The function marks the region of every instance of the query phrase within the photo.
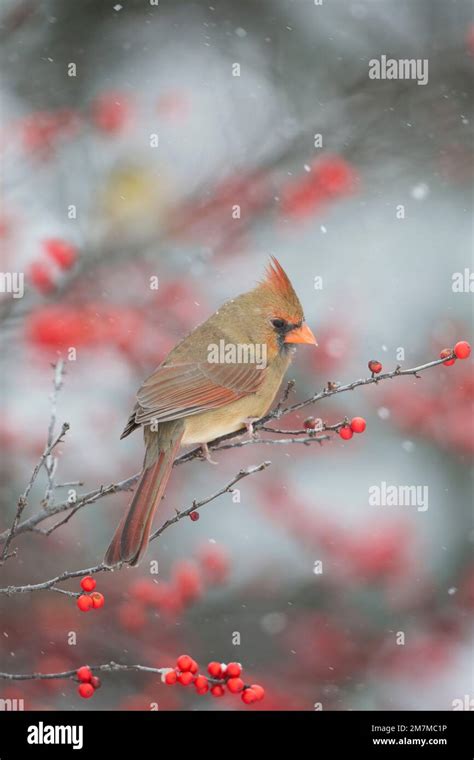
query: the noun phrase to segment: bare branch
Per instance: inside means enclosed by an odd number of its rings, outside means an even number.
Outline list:
[[[282,408],[278,406],[254,424],[254,430],[263,429],[267,423],[274,419],[278,420],[287,415],[311,405],[323,399],[328,398],[337,394],[353,390],[360,386],[375,384],[395,377],[410,376],[418,377],[419,373],[443,363],[446,359],[438,359],[413,368],[402,370],[398,367],[393,371],[364,379],[360,379],[344,385],[335,384],[330,382],[323,391],[316,393],[305,400]],[[245,428],[238,431],[221,436],[208,444],[209,451],[215,451],[225,447],[220,444],[241,436]],[[201,454],[200,447],[197,447],[175,459],[175,465],[183,464],[192,459],[199,458]]]
[[[73,592],[58,588],[57,584],[67,581],[67,580],[88,575],[94,575],[98,573],[112,570],[106,565],[102,563],[96,566],[74,571],[67,571],[53,578],[43,582],[18,586],[8,586],[4,588],[0,588],[0,594],[7,594],[7,595],[27,593],[44,590],[49,590],[67,595],[73,597],[78,597],[81,592]],[[168,520],[151,536],[150,541],[155,539],[165,531],[169,527],[185,517],[189,516],[193,511],[213,501],[222,495],[231,491],[233,486],[238,482],[243,479],[267,468],[272,463],[265,461],[259,465],[240,470],[229,483],[218,491],[199,502],[194,501],[190,507],[177,513],[174,517]],[[122,565],[119,563],[112,569],[117,569]]]
[[[69,424],[65,421],[61,428],[61,432],[54,439],[54,429],[56,418],[56,397],[62,383],[62,375],[64,366],[62,360],[59,360],[55,368],[52,412],[48,432],[48,438],[46,447],[34,468],[27,486],[18,500],[15,516],[10,529],[7,534],[0,559],[0,563],[4,562],[10,557],[14,556],[16,552],[8,554],[8,550],[13,539],[16,534],[19,523],[24,510],[28,503],[28,497],[37,477],[39,472],[44,465],[48,473],[48,484],[52,484],[52,479],[54,475],[54,465],[48,463],[52,453],[58,444],[61,443],[69,428]]]
[[[135,664],[120,664],[112,661],[104,664],[86,666],[94,673],[133,671],[152,673],[159,675],[165,674],[172,668],[157,668]],[[12,681],[37,680],[68,679],[72,679],[78,681],[77,674],[77,669],[53,673],[40,673],[36,672],[27,674],[13,674],[0,672],[0,679]]]

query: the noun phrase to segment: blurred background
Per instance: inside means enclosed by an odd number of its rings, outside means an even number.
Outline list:
[[[72,426],[58,452],[57,484],[80,481],[79,494],[137,473],[142,461],[141,433],[118,441],[139,385],[180,338],[227,299],[254,286],[272,253],[277,256],[295,285],[320,348],[299,350],[290,375],[296,382],[291,401],[302,400],[331,381],[348,382],[368,375],[367,360],[378,358],[388,370],[436,359],[441,349],[471,336],[472,292],[452,292],[453,274],[472,272],[472,90],[474,31],[470,4],[461,0],[340,0],[317,5],[311,0],[172,2],[80,0],[3,0],[0,12],[3,194],[0,219],[1,271],[25,272],[25,297],[1,294],[0,532],[7,529],[47,437],[54,361],[66,358],[65,384],[58,397],[58,422]],[[111,660],[163,667],[187,651],[204,667],[210,660],[242,662],[249,679],[265,686],[266,700],[249,709],[333,710],[452,709],[453,701],[472,693],[473,531],[472,519],[473,379],[470,361],[329,398],[284,421],[293,429],[310,413],[330,423],[359,414],[367,418],[367,433],[345,442],[336,437],[322,446],[253,446],[219,453],[217,467],[198,460],[175,469],[156,524],[225,484],[242,467],[271,459],[273,467],[242,482],[240,504],[227,494],[201,510],[198,523],[185,518],[152,544],[142,566],[96,577],[107,604],[91,615],[80,613],[73,598],[48,591],[0,598],[0,671],[53,672]],[[31,583],[99,563],[130,494],[121,493],[87,506],[52,534],[25,533],[12,543],[19,553],[0,568],[0,585]],[[24,697],[26,709],[135,709],[248,710],[237,697],[196,696],[192,689],[166,687],[154,676],[128,673],[104,676],[102,690],[84,703],[70,681],[0,683],[0,698]],[[369,59],[386,57],[429,59],[429,82],[368,79]],[[369,506],[368,489],[381,483],[428,486],[430,508]],[[47,485],[43,472],[31,494],[25,517],[40,509]],[[152,558],[159,561],[158,584],[149,573]],[[60,486],[49,497],[59,503],[68,495]],[[70,631],[77,632],[77,645],[67,644]],[[63,586],[77,592],[78,581]]]

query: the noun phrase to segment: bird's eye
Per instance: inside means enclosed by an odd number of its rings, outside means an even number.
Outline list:
[[[271,324],[278,330],[283,330],[287,325],[287,323],[282,319],[276,318],[271,320]]]

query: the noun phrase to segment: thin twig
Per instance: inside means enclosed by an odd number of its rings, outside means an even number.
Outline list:
[[[80,596],[80,592],[73,592],[58,588],[57,585],[71,579],[88,575],[94,575],[98,573],[111,570],[106,564],[102,563],[96,566],[73,571],[66,571],[60,575],[46,581],[34,584],[27,584],[19,586],[8,586],[4,588],[0,588],[0,594],[5,594],[10,595],[27,593],[44,590],[50,590],[58,593],[62,593],[72,597]],[[164,530],[190,514],[197,509],[213,501],[223,494],[231,491],[233,486],[238,482],[243,479],[267,468],[272,463],[265,461],[259,465],[240,470],[229,483],[218,491],[199,502],[194,501],[190,507],[177,513],[174,517],[167,521],[151,536],[150,541],[155,539],[162,534]],[[120,563],[113,567],[117,570],[121,565]]]
[[[226,493],[231,492],[234,485],[243,479],[267,468],[271,465],[271,461],[265,461],[259,465],[240,470],[234,478],[225,486],[210,496],[198,502],[194,501],[191,507],[176,513],[174,517],[169,519],[158,529],[150,536],[150,541],[158,537],[169,527],[198,509],[216,499],[220,496]]]
[[[323,399],[328,398],[337,394],[353,390],[360,386],[375,384],[395,377],[410,376],[419,377],[419,373],[443,363],[446,359],[438,359],[416,367],[403,370],[398,367],[393,371],[381,374],[377,376],[357,380],[344,385],[330,383],[321,391],[301,402],[297,402],[282,409],[277,407],[252,425],[255,431],[264,428],[267,423],[274,419],[278,420],[287,415],[309,406]],[[208,449],[214,451],[221,448],[220,444],[241,436],[245,428],[219,437],[208,444]],[[175,460],[175,465],[180,465],[192,459],[201,457],[201,447],[196,447],[190,451],[183,454]]]
[[[86,666],[94,673],[129,671],[134,671],[152,673],[159,675],[165,674],[172,668],[158,668],[134,664],[120,664],[112,661],[104,664]],[[77,669],[53,673],[40,673],[36,672],[27,674],[15,674],[0,672],[0,679],[12,681],[37,680],[68,679],[73,679],[78,681],[77,674]]]
[[[24,510],[28,503],[28,497],[38,474],[41,468],[44,464],[47,458],[59,443],[63,440],[64,436],[69,429],[69,423],[63,423],[60,433],[45,449],[34,469],[25,490],[18,500],[16,513],[14,519],[6,537],[2,553],[0,557],[0,562],[4,562],[9,557],[13,556],[15,552],[8,554],[8,550],[11,542],[16,534],[18,525]]]

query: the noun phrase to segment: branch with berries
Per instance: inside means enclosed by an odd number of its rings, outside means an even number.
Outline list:
[[[383,372],[382,363],[372,359],[368,364],[372,376],[345,384],[329,382],[324,389],[301,402],[285,405],[294,383],[290,380],[281,400],[275,409],[254,424],[251,437],[241,441],[242,430],[219,437],[208,445],[209,451],[220,451],[250,445],[281,445],[322,443],[331,437],[330,433],[338,434],[343,440],[349,440],[356,433],[364,433],[367,422],[360,416],[330,425],[317,421],[314,417],[307,417],[302,430],[284,430],[272,427],[268,424],[334,395],[352,390],[359,387],[405,376],[421,377],[420,373],[439,365],[451,366],[458,360],[468,359],[472,347],[465,341],[460,341],[451,349],[444,349],[436,360],[408,369],[403,369],[398,365],[393,371]],[[0,535],[0,541],[10,542],[14,536],[27,531],[41,532],[47,535],[64,523],[80,509],[99,500],[104,496],[131,488],[138,478],[137,474],[118,483],[96,489],[85,495],[74,504],[67,502],[43,510],[21,523],[17,514],[11,529]],[[267,461],[259,465],[242,470],[228,483],[215,493],[199,501],[194,501],[190,507],[179,511],[152,534],[151,540],[158,538],[164,531],[185,517],[194,520],[198,519],[198,509],[210,503],[222,495],[231,492],[234,485],[244,478],[266,469],[271,463]],[[40,583],[0,588],[0,594],[26,593],[43,590],[49,590],[75,597],[82,596],[78,593],[58,588],[59,584],[71,579],[89,576],[111,569],[102,563],[95,566],[74,571],[67,571],[55,577]],[[48,518],[61,512],[69,512],[68,516],[47,530],[41,530],[37,526]],[[177,466],[202,456],[201,448],[197,447],[176,458],[174,465]],[[258,431],[278,436],[283,434],[286,438],[259,438]],[[46,459],[47,449],[35,471],[39,469]]]
[[[258,684],[246,684],[242,678],[243,672],[241,664],[236,662],[226,663],[210,662],[207,667],[207,674],[200,673],[198,664],[190,655],[184,654],[177,658],[175,667],[156,668],[137,664],[121,664],[113,662],[93,666],[85,665],[73,670],[51,673],[13,674],[0,672],[0,679],[11,681],[69,679],[78,683],[77,691],[80,697],[87,699],[92,697],[97,689],[101,687],[101,679],[97,674],[133,671],[159,675],[161,680],[165,685],[171,686],[178,684],[185,687],[194,686],[195,692],[199,695],[204,695],[208,693],[214,697],[223,697],[226,693],[233,694],[240,694],[243,702],[248,705],[263,700],[265,695],[263,687]]]

